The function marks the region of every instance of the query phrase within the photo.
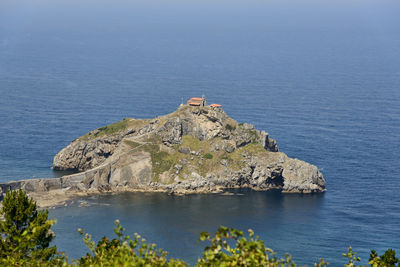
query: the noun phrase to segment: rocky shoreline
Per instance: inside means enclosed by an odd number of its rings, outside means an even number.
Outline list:
[[[266,132],[257,130],[252,125],[244,123],[240,124],[228,116],[221,108],[182,105],[173,113],[152,119],[138,120],[130,118],[95,130],[75,140],[55,156],[53,166],[54,170],[70,170],[78,173],[57,178],[23,180],[0,184],[0,199],[6,190],[24,189],[42,208],[63,204],[69,199],[94,194],[134,191],[166,192],[172,194],[219,193],[231,188],[250,188],[254,190],[264,190],[277,189],[285,193],[317,193],[325,191],[325,180],[316,166],[297,159],[292,159],[279,151],[275,140],[271,139]]]

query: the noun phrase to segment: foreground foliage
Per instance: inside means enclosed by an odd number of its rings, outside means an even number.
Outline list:
[[[76,264],[82,266],[186,266],[186,263],[180,260],[167,259],[167,253],[161,249],[156,249],[156,245],[147,243],[140,235],[136,234],[132,238],[123,234],[124,228],[120,225],[118,220],[116,219],[114,231],[117,237],[111,240],[104,236],[97,244],[91,239],[91,235],[82,233],[84,232],[80,229],[77,230],[84,236],[84,242],[90,250],[91,252],[77,261]]]
[[[0,266],[145,266],[189,266],[181,259],[168,259],[167,252],[156,248],[155,244],[148,243],[139,235],[135,233],[132,237],[124,234],[124,229],[116,219],[114,231],[117,236],[110,240],[106,236],[96,243],[88,233],[84,234],[83,229],[78,230],[90,252],[75,261],[69,262],[66,256],[58,252],[56,246],[49,246],[54,237],[50,229],[55,222],[48,220],[48,211],[38,211],[36,203],[26,195],[22,190],[6,192],[0,214],[3,218],[0,222]],[[200,240],[208,243],[196,264],[197,267],[225,266],[267,266],[272,267],[285,266],[292,267],[297,266],[288,253],[284,258],[278,258],[275,252],[265,246],[264,242],[257,237],[251,229],[247,235],[238,230],[221,226],[213,236],[206,232],[200,233]],[[396,256],[394,250],[389,249],[380,257],[375,250],[371,251],[368,264],[372,267],[400,267],[400,261]],[[350,247],[343,255],[348,261],[344,266],[353,267],[357,266],[361,267],[367,265],[357,265],[361,260]],[[313,265],[319,267],[329,265],[322,258],[319,263]]]
[[[17,191],[9,191],[3,199],[0,214],[4,219],[0,221],[0,265],[23,265],[27,262],[43,265],[58,262],[64,259],[57,252],[56,246],[49,247],[54,235],[49,231],[55,221],[48,221],[48,211],[38,211],[36,203],[25,194],[21,189]]]
[[[202,241],[207,240],[211,242],[211,246],[206,246],[204,250],[203,257],[198,260],[197,266],[277,266],[297,266],[287,253],[284,259],[278,259],[275,255],[274,251],[264,246],[264,242],[257,237],[254,236],[254,232],[249,229],[249,236],[245,237],[243,232],[232,228],[221,226],[215,234],[215,236],[211,238],[209,233],[205,232],[201,233],[200,238]],[[321,263],[314,266],[323,266],[325,262],[321,261]]]

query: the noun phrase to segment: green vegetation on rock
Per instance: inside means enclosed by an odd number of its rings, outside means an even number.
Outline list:
[[[88,140],[104,136],[113,135],[119,133],[128,129],[129,128],[134,127],[138,127],[146,122],[144,121],[146,120],[137,120],[133,118],[126,118],[122,120],[109,125],[104,126],[90,132],[79,138],[81,140]]]
[[[268,153],[262,145],[254,142],[235,150],[231,154],[222,149],[213,152],[212,147],[215,142],[221,141],[220,137],[213,140],[200,140],[191,135],[184,135],[182,138],[182,143],[179,145],[175,145],[170,149],[161,150],[163,146],[160,138],[152,138],[147,140],[145,145],[140,146],[140,144],[132,141],[125,141],[131,148],[141,147],[137,149],[150,153],[153,169],[153,173],[154,181],[160,182],[160,175],[165,172],[167,172],[171,175],[177,171],[173,167],[176,165],[183,165],[181,170],[179,171],[179,175],[188,175],[192,172],[196,172],[203,176],[210,172],[214,172],[221,169],[221,161],[226,160],[232,170],[238,171],[245,166],[243,155],[258,155],[262,153]],[[178,152],[183,148],[187,148],[189,153]],[[195,151],[196,155],[191,154]],[[181,164],[185,162],[188,164]]]
[[[105,126],[104,126],[98,129],[100,132],[95,136],[98,137],[104,135],[108,135],[116,133],[127,128],[129,120],[127,119],[122,119],[124,120]]]
[[[206,153],[204,156],[204,158],[209,159],[213,159],[213,154],[210,153]]]
[[[172,159],[170,154],[164,151],[159,151],[157,152],[152,154],[152,161],[153,171],[156,178],[158,178],[160,174],[161,174],[166,171],[169,171],[172,167],[175,161],[176,160]]]
[[[124,140],[124,143],[131,147],[133,149],[138,147],[142,144],[129,140]]]
[[[255,129],[251,129],[249,130],[248,130],[251,136],[252,143],[257,143],[257,139],[259,138],[256,130]]]
[[[210,149],[210,140],[205,140],[201,141],[195,137],[191,135],[184,135],[182,138],[182,145],[181,143],[180,147],[187,147],[191,149],[189,150],[196,151],[202,150],[206,151],[209,151]]]
[[[231,153],[224,153],[221,155],[221,159],[223,159],[227,160],[232,167],[233,170],[239,170],[244,167],[246,165],[243,159],[243,155],[249,156],[253,155],[259,155],[263,153],[268,153],[261,144],[251,143],[247,145],[238,149],[237,149]]]
[[[129,123],[129,119],[123,119],[123,120],[116,122],[112,124],[101,127],[95,130],[93,134],[91,132],[87,134],[82,138],[85,138],[86,136],[87,139],[100,137],[106,135],[111,135],[119,132],[126,129],[127,128]]]
[[[159,177],[163,172],[168,171],[171,169],[176,160],[172,157],[172,155],[167,152],[160,149],[160,145],[161,141],[155,138],[148,140],[147,143],[140,147],[140,151],[141,150],[149,153],[151,157],[152,166],[154,181],[159,181]]]
[[[236,128],[236,126],[230,124],[226,124],[225,126],[225,130],[226,129],[230,131],[234,131]]]

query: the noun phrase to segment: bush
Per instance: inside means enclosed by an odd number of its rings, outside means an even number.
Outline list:
[[[389,249],[385,251],[385,253],[379,257],[375,250],[371,250],[369,261],[369,264],[374,267],[380,266],[391,267],[395,267],[397,262],[399,267],[400,265],[400,260],[395,256],[395,252],[393,249]]]
[[[123,234],[124,229],[120,224],[116,219],[114,231],[117,236],[117,238],[110,240],[104,236],[96,245],[89,234],[84,235],[81,229],[77,229],[84,237],[84,242],[91,252],[77,261],[77,265],[81,266],[143,266],[188,266],[185,262],[181,260],[167,259],[167,252],[160,249],[156,249],[156,245],[147,243],[146,240],[137,234],[132,238]]]
[[[209,159],[213,159],[213,155],[210,153],[206,153],[204,156],[204,158]]]
[[[226,130],[233,131],[236,129],[236,126],[230,124],[226,124],[225,127]]]
[[[38,211],[36,203],[21,190],[17,191],[8,191],[5,196],[2,202],[3,206],[0,211],[0,215],[4,216],[4,220],[0,221],[0,261],[1,265],[26,265],[27,262],[39,264],[45,264],[53,261],[54,264],[63,258],[57,252],[56,246],[49,246],[54,237],[50,230],[55,221],[48,221],[48,211]]]
[[[201,242],[207,240],[211,242],[210,246],[205,247],[203,254],[203,257],[198,260],[197,266],[268,266],[272,267],[279,266],[296,266],[295,263],[287,253],[283,259],[279,259],[275,256],[275,252],[264,245],[264,242],[254,235],[253,231],[249,229],[248,237],[245,237],[244,232],[231,228],[221,226],[215,234],[213,238],[211,238],[209,233],[205,232],[201,233],[200,238]],[[322,259],[321,262],[314,266],[323,266],[327,264]]]

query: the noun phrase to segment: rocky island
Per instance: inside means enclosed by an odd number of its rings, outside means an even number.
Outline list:
[[[0,195],[9,189],[21,188],[30,194],[42,206],[51,206],[76,196],[107,192],[136,191],[159,191],[174,194],[205,193],[221,192],[225,189],[234,188],[250,188],[256,190],[278,189],[285,193],[316,193],[325,191],[325,181],[317,167],[301,160],[291,158],[279,151],[275,140],[271,139],[266,132],[255,129],[253,125],[245,123],[239,123],[227,115],[219,105],[205,105],[205,101],[200,105],[190,102],[183,104],[173,113],[152,119],[140,119],[128,118],[110,125],[94,130],[74,140],[54,157],[53,169],[75,171],[78,173],[57,178],[23,180],[0,184]]]

